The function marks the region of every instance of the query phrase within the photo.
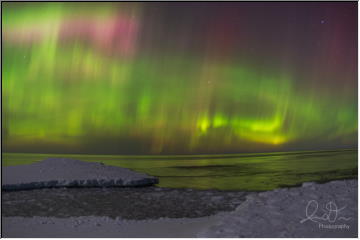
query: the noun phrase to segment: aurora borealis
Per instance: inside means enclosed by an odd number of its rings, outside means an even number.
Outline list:
[[[357,147],[357,2],[301,2],[285,3],[277,2],[197,3],[193,2],[173,3],[43,3],[5,2],[2,7],[2,119],[3,151],[14,152],[92,153],[111,154],[184,154],[277,151]]]

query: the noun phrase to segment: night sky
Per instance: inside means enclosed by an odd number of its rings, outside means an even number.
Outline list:
[[[357,2],[294,2],[290,3],[272,2],[197,3],[193,2],[170,3],[2,3],[2,51],[2,124],[3,152],[14,152],[116,154],[182,154],[256,152],[350,148],[357,146]]]

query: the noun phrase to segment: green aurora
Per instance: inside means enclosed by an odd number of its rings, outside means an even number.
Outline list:
[[[251,152],[355,147],[357,143],[357,92],[356,71],[344,64],[332,65],[330,57],[342,59],[342,53],[328,51],[326,47],[320,47],[311,55],[301,56],[299,62],[311,59],[320,66],[298,68],[294,62],[285,60],[290,58],[292,48],[302,48],[291,44],[279,46],[280,52],[267,52],[256,54],[236,54],[243,48],[248,51],[250,43],[228,43],[231,49],[224,56],[221,42],[212,41],[216,35],[191,35],[191,29],[183,28],[184,23],[180,20],[174,28],[180,29],[178,34],[170,34],[163,42],[172,42],[163,46],[154,40],[164,38],[165,34],[156,34],[174,24],[173,20],[166,24],[151,16],[151,3],[96,3],[3,3],[3,64],[2,68],[3,132],[4,150],[8,152],[31,152],[139,154]],[[324,46],[336,38],[336,44],[343,45],[348,36],[335,27],[335,35],[329,30],[309,37],[324,39]],[[201,50],[189,50],[196,47],[189,47],[194,38],[203,43]],[[172,7],[160,5],[160,14]],[[226,37],[238,39],[236,30]],[[356,52],[347,58],[356,63]],[[204,11],[204,21],[212,16]],[[254,38],[261,34],[250,31]],[[250,19],[241,24],[252,25]],[[230,20],[225,19],[220,23],[226,25]],[[356,47],[356,39],[349,48]],[[276,24],[269,21],[269,28]],[[348,24],[346,19],[340,23]],[[297,33],[296,29],[289,34]],[[149,26],[154,26],[150,32]]]

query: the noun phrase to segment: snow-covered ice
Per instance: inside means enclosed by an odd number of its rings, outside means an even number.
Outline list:
[[[246,201],[239,205],[236,210],[231,212],[223,217],[215,224],[199,232],[198,237],[285,237],[357,237],[358,227],[358,204],[357,195],[358,187],[357,180],[339,180],[323,184],[319,184],[311,182],[302,184],[302,187],[278,189],[271,191],[250,194],[246,197]]]
[[[9,217],[3,218],[3,233],[2,237],[85,237],[136,237],[196,237],[197,232],[214,222],[214,217],[190,218],[179,218],[173,219],[167,218],[163,218],[155,220],[135,220],[113,219],[106,217],[85,216],[83,217],[60,218],[46,217],[35,217],[31,218],[17,217]]]
[[[158,183],[158,179],[143,173],[135,172],[129,169],[114,166],[110,166],[100,163],[90,162],[86,162],[78,160],[62,158],[48,158],[48,159],[35,163],[27,165],[12,166],[4,167],[3,169],[2,190],[17,190],[56,187],[122,187],[143,186],[152,185]]]

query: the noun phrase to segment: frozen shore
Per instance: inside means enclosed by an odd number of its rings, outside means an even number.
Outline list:
[[[238,206],[236,210],[227,214],[219,221],[215,224],[201,231],[196,235],[199,237],[357,237],[358,227],[358,184],[357,180],[342,180],[329,182],[324,184],[308,183],[304,183],[301,187],[280,189],[248,195],[246,201]]]
[[[279,189],[271,191],[256,193],[248,193],[243,201],[239,202],[235,210],[231,211],[222,211],[210,216],[196,217],[185,217],[173,218],[165,217],[154,219],[130,220],[123,217],[93,216],[61,217],[35,215],[31,217],[21,217],[18,213],[11,216],[3,217],[3,237],[357,237],[358,225],[357,186],[357,179],[333,181],[323,184],[305,183],[300,187]],[[205,200],[210,202],[220,198],[210,198]],[[185,193],[178,191],[179,198]]]
[[[3,168],[2,190],[17,190],[62,187],[123,187],[146,186],[152,185],[158,183],[158,179],[156,177],[148,176],[147,174],[135,172],[129,169],[114,166],[110,166],[94,162],[87,162],[78,160],[62,158],[49,158],[42,161],[27,165],[9,166]]]

